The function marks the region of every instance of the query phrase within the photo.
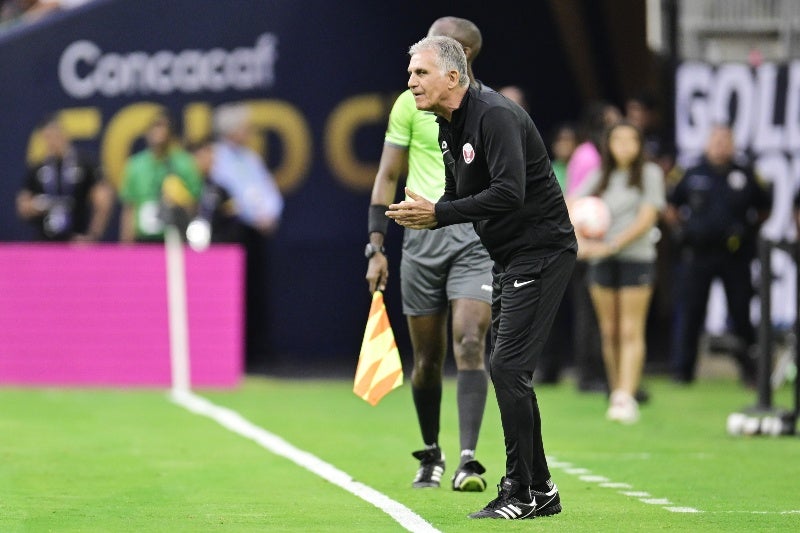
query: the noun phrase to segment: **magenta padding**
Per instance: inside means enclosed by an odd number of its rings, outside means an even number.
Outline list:
[[[171,385],[165,253],[163,245],[138,245],[0,244],[0,384],[30,386],[95,386],[158,387]],[[193,387],[235,387],[239,382],[243,369],[243,251],[235,245],[216,245],[201,253],[185,248],[191,381]]]

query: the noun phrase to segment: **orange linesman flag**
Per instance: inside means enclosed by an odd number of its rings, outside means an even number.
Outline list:
[[[374,406],[390,391],[402,385],[403,379],[402,367],[399,353],[389,321],[381,291],[374,291],[373,297],[361,349],[355,377],[353,392],[360,397]]]

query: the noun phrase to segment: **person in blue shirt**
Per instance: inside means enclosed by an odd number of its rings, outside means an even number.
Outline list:
[[[211,169],[211,176],[213,181],[227,190],[234,199],[239,220],[245,225],[267,237],[276,231],[283,208],[283,199],[274,178],[267,168],[262,157],[246,145],[253,132],[249,109],[244,104],[226,104],[218,108],[215,115],[215,127],[220,139],[214,148],[214,163]]]
[[[240,225],[239,233],[246,252],[246,285],[245,366],[247,371],[257,371],[263,368],[269,354],[268,323],[268,240],[277,230],[285,202],[275,180],[267,168],[262,156],[246,146],[253,133],[250,111],[246,105],[238,103],[220,105],[215,114],[215,129],[219,140],[214,146],[214,160],[210,172],[211,180],[229,193],[233,201],[233,209]]]

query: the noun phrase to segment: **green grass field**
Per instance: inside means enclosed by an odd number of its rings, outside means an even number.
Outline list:
[[[349,381],[293,381],[250,377],[236,391],[198,391],[204,398],[226,407],[411,509],[443,532],[539,530],[581,532],[624,531],[799,531],[800,523],[800,437],[730,437],[725,432],[726,414],[755,402],[755,395],[729,380],[708,380],[686,388],[653,377],[647,383],[654,399],[642,411],[642,422],[630,428],[605,421],[603,396],[577,393],[571,384],[538,388],[545,426],[545,441],[565,509],[561,515],[529,521],[471,521],[465,517],[494,497],[494,486],[501,476],[504,457],[498,412],[491,392],[477,457],[487,466],[491,493],[462,494],[443,489],[413,490],[409,486],[417,465],[409,453],[420,445],[408,384],[393,392],[374,408],[352,394]],[[208,419],[171,402],[165,391],[41,390],[0,388],[0,532],[189,531],[404,531],[393,518],[360,498]],[[454,460],[458,456],[454,382],[446,382],[441,438],[445,453]],[[789,407],[789,389],[776,395],[776,404]],[[697,513],[671,512],[667,507],[695,508]],[[601,482],[624,484],[614,488],[601,486]]]

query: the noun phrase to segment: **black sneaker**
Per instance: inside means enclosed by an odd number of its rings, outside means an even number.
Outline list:
[[[499,519],[519,519],[534,518],[536,515],[536,501],[535,497],[530,503],[523,502],[515,496],[519,487],[519,482],[503,477],[498,488],[498,497],[488,503],[485,508],[469,515],[469,518],[480,519],[484,518]]]
[[[445,460],[444,455],[439,447],[436,447],[413,452],[412,455],[421,462],[416,475],[412,483],[412,487],[417,488],[439,487],[441,478],[445,468]]]
[[[535,516],[550,516],[560,513],[562,509],[560,502],[560,496],[556,485],[553,483],[550,490],[546,492],[531,490],[531,492],[536,509]],[[549,480],[547,484],[551,484]]]
[[[485,472],[485,468],[475,459],[465,462],[455,473],[452,480],[452,487],[454,491],[473,492],[481,492],[485,490],[487,485],[485,479],[480,475]]]

